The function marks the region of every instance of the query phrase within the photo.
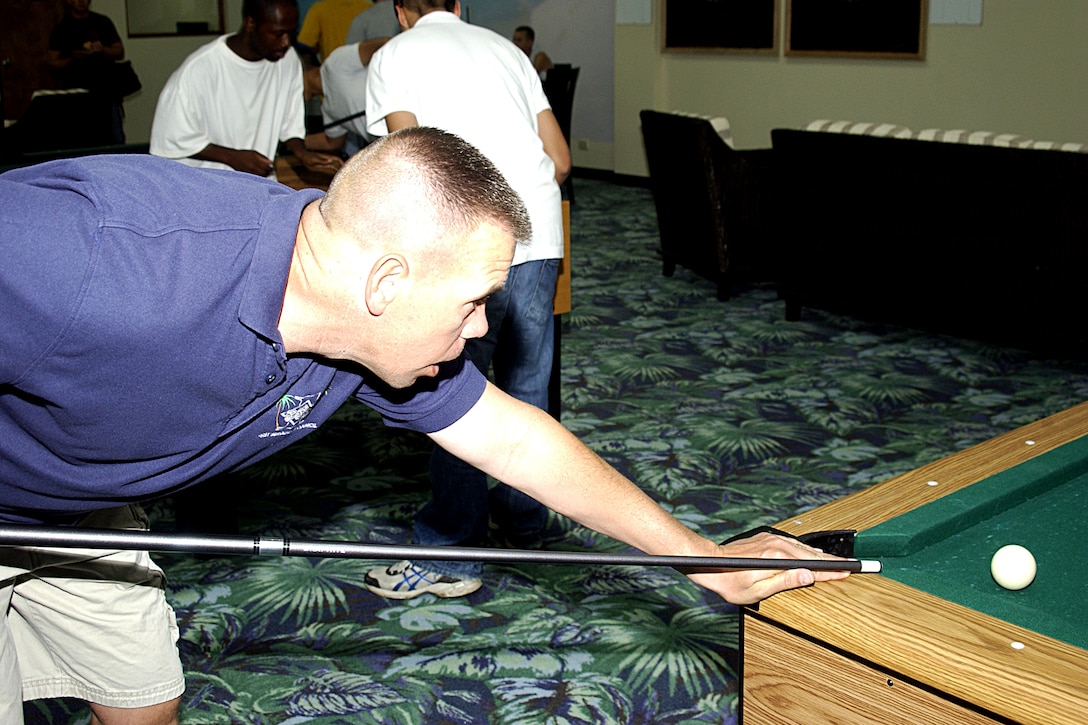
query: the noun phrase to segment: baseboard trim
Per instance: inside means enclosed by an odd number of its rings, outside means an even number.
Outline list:
[[[603,181],[623,186],[643,188],[650,188],[650,181],[649,177],[624,174],[618,174],[614,171],[601,169],[574,167],[571,174],[575,178],[596,180]]]

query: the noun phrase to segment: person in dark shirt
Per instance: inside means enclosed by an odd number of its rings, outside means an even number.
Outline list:
[[[67,6],[65,15],[50,35],[47,62],[60,89],[84,88],[94,92],[108,94],[113,63],[123,59],[125,52],[123,43],[112,21],[106,16],[90,11],[91,0],[66,0]],[[108,101],[110,114],[110,143],[121,144],[125,142],[122,98],[110,97]]]
[[[64,89],[83,88],[94,90],[101,86],[113,63],[124,58],[124,45],[112,21],[106,16],[90,11],[90,0],[66,0],[68,6],[65,16],[53,30],[49,42],[48,65],[52,68],[59,86]]]

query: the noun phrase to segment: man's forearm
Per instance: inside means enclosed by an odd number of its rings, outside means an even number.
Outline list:
[[[204,149],[192,155],[192,158],[202,160],[226,164],[233,167],[232,162],[237,153],[237,150],[213,144],[208,144]]]
[[[111,45],[103,47],[102,52],[103,56],[111,60],[123,60],[125,53],[123,43],[119,41]]]
[[[241,150],[224,147],[214,144],[209,144],[198,153],[192,155],[192,158],[220,163],[224,164],[236,170],[261,176],[268,176],[274,170],[274,162],[255,151],[249,150]]]
[[[542,141],[545,153],[551,158],[555,167],[555,179],[558,184],[562,184],[570,174],[572,166],[571,152],[556,118],[549,108],[538,115],[538,133]]]
[[[542,411],[515,400],[489,383],[481,400],[455,424],[430,436],[454,455],[535,498],[552,509],[598,531],[651,554],[790,559],[835,558],[790,538],[762,533],[719,546],[683,525]],[[781,591],[849,576],[845,571],[771,568],[739,571],[707,571],[688,574],[693,580],[736,604],[751,604]]]
[[[296,137],[287,140],[283,142],[284,144],[291,153],[297,157],[299,157],[307,151],[304,140]]]
[[[455,425],[431,436],[441,445],[481,470],[537,499],[550,508],[578,522],[648,553],[669,554],[713,555],[710,543],[681,524],[633,484],[544,412],[513,399],[490,385],[479,403]]]
[[[283,143],[293,155],[309,170],[331,173],[335,173],[342,165],[342,160],[337,155],[315,151],[307,148],[302,138],[290,138]]]

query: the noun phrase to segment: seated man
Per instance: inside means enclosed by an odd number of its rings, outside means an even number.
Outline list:
[[[337,48],[320,67],[306,71],[308,80],[316,77],[316,83],[310,87],[313,93],[322,96],[321,106],[324,128],[321,132],[309,135],[306,140],[307,146],[314,149],[338,152],[348,156],[353,155],[373,139],[367,131],[365,110],[367,79],[367,68],[374,53],[389,39],[378,38],[366,42],[349,44]]]
[[[539,51],[534,55],[533,50],[535,39],[535,32],[533,28],[529,26],[519,26],[514,32],[512,40],[515,45],[524,52],[527,57],[529,57],[535,70],[543,78],[547,71],[552,68],[554,64],[548,55],[543,51]]]
[[[297,0],[245,0],[243,4],[243,27],[237,34],[222,36],[193,52],[169,78],[159,97],[151,133],[150,153],[174,159],[192,166],[233,169],[261,176],[274,176],[274,159],[280,141],[310,170],[332,173],[342,164],[338,157],[306,150],[302,65],[291,45],[291,35],[298,24]]]

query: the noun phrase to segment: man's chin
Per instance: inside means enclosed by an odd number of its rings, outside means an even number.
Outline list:
[[[407,374],[385,381],[390,387],[397,389],[405,389],[410,388],[420,381],[420,379],[437,377],[440,371],[440,365],[432,365],[417,371],[413,374]]]

